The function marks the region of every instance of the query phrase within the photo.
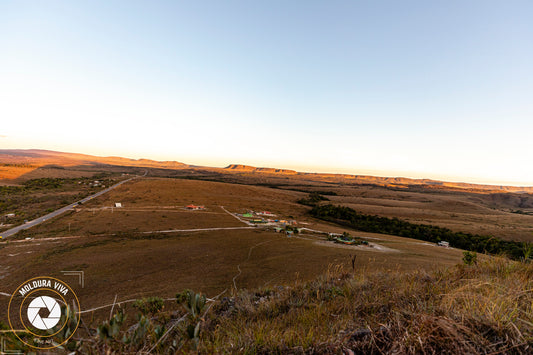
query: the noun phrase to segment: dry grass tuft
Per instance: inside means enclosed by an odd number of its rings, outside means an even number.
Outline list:
[[[242,291],[232,299],[225,299],[217,306],[206,323],[205,336],[201,346],[205,352],[282,353],[346,353],[350,354],[415,353],[470,353],[528,353],[533,345],[533,280],[533,266],[496,258],[476,266],[468,267],[462,265],[430,274],[424,271],[409,273],[397,273],[351,274],[339,268],[332,268],[323,276],[313,281],[282,288]]]

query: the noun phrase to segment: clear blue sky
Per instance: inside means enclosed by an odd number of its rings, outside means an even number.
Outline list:
[[[533,185],[533,1],[307,1],[242,1],[0,1],[0,148],[39,148],[102,155],[116,155],[219,166],[235,163],[313,171],[437,178],[449,180]]]

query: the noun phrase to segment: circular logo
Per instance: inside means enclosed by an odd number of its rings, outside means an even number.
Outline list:
[[[28,306],[27,315],[30,322],[33,326],[41,330],[47,330],[51,329],[58,324],[61,316],[61,311],[59,303],[53,298],[48,296],[41,296],[32,300]],[[48,316],[43,318],[39,313],[43,309],[48,309]]]
[[[77,329],[80,321],[80,307],[78,299],[72,288],[64,282],[56,278],[44,276],[46,277],[37,277],[26,281],[17,288],[11,297],[8,308],[8,319],[12,330],[19,340],[31,347],[42,350],[55,348],[67,342]]]

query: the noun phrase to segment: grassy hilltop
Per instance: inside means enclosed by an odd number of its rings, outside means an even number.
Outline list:
[[[77,350],[83,353],[187,353],[314,354],[319,353],[340,354],[434,353],[469,354],[530,353],[533,342],[533,265],[516,262],[501,258],[492,258],[477,265],[459,265],[430,273],[423,271],[405,273],[397,272],[359,272],[356,267],[348,272],[340,267],[333,267],[325,274],[311,281],[294,283],[284,287],[241,290],[232,295],[220,295],[212,300],[191,291],[180,292],[175,299],[146,298],[136,301],[133,307],[116,305],[114,314],[109,320],[80,328],[75,339],[65,345],[64,350]]]

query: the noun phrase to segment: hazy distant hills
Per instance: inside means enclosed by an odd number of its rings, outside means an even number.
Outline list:
[[[54,166],[59,167],[88,166],[109,166],[142,167],[160,169],[171,169],[208,170],[226,174],[234,174],[254,176],[276,176],[325,182],[375,185],[401,189],[406,189],[416,187],[421,187],[433,189],[478,191],[489,192],[500,192],[533,193],[533,187],[522,187],[449,182],[426,179],[415,179],[399,177],[381,177],[361,175],[337,174],[305,173],[287,169],[279,169],[267,167],[257,167],[239,164],[232,164],[224,168],[214,168],[194,166],[174,161],[157,161],[145,159],[132,159],[120,157],[102,157],[82,154],[33,149],[0,149],[0,180],[8,180],[13,179],[38,168]]]
[[[285,174],[294,175],[299,173],[293,170],[283,169],[270,168],[260,167],[256,167],[245,165],[236,164],[232,164],[225,168],[225,170],[237,171],[242,172],[266,173],[283,174]]]
[[[305,173],[292,170],[248,166],[248,165],[232,164],[223,169],[228,172],[257,174],[289,175],[298,178],[305,178],[310,180],[325,181],[340,183],[363,184],[375,185],[391,187],[395,187],[399,189],[417,186],[423,187],[431,189],[462,190],[500,192],[529,193],[533,193],[533,187],[524,187],[493,185],[488,185],[465,183],[449,182],[427,179],[417,179],[398,177],[381,177],[362,175],[336,174],[312,173]]]
[[[176,169],[189,167],[187,165],[179,162],[171,161],[156,161],[145,159],[132,159],[112,156],[108,157],[103,157],[74,153],[69,153],[46,150],[33,149],[23,150],[19,149],[11,150],[0,150],[0,163],[5,164],[28,164],[36,166],[43,166],[49,164],[68,165],[66,166],[85,164],[102,164],[124,166],[147,167],[151,167]]]

